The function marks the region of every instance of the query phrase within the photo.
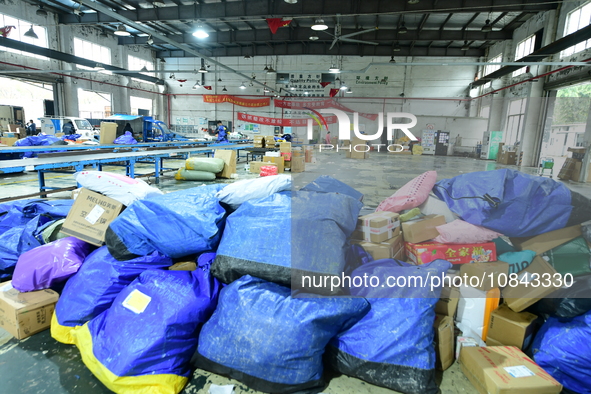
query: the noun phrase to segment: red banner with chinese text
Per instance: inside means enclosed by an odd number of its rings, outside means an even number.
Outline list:
[[[330,108],[334,108],[339,109],[345,112],[356,112],[349,108],[332,99],[326,99],[322,100],[297,101],[285,100],[275,100],[274,103],[275,107],[283,108],[298,109],[303,109],[308,108],[315,109]],[[375,121],[377,118],[377,114],[359,113],[359,115],[370,120]]]
[[[308,120],[312,120],[315,125],[315,121],[311,118],[300,118],[296,119],[278,118],[267,117],[255,115],[251,115],[244,113],[239,112],[237,118],[238,120],[257,124],[278,126],[291,127],[306,127]],[[328,124],[337,123],[338,120],[336,116],[329,116],[324,118]]]
[[[251,99],[241,98],[235,96],[229,95],[203,95],[204,102],[209,103],[221,103],[228,102],[239,106],[248,107],[264,107],[270,105],[270,98],[255,99]]]

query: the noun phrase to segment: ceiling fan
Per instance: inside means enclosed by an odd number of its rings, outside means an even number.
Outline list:
[[[359,43],[374,45],[379,45],[378,43],[350,38],[351,37],[362,34],[374,31],[378,29],[377,26],[373,28],[359,31],[343,35],[341,33],[341,27],[339,15],[337,13],[337,22],[335,26],[335,33],[333,34],[323,31],[325,33],[330,35],[334,38],[329,49],[330,51],[338,41],[348,42]]]

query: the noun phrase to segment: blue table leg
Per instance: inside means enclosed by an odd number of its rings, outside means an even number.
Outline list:
[[[38,174],[39,186],[40,192],[44,192],[45,190],[45,186],[44,171],[42,170],[38,170]],[[47,197],[47,194],[41,194],[42,199]]]
[[[155,183],[158,184],[159,184],[160,173],[162,166],[161,158],[155,158],[154,162],[155,164]]]
[[[128,167],[128,171],[129,175],[127,175],[131,178],[135,178],[135,167],[134,169],[135,163],[135,159],[130,159],[129,162]]]

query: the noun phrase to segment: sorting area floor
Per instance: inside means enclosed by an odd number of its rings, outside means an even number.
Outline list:
[[[48,330],[19,341],[0,328],[0,393],[29,394],[97,394],[110,392],[85,367],[75,346],[61,344],[52,339]],[[431,156],[415,156],[373,152],[368,159],[362,160],[345,159],[345,152],[316,152],[316,163],[306,163],[306,172],[294,174],[293,181],[296,188],[309,182],[321,175],[330,175],[354,187],[365,195],[364,202],[367,208],[374,208],[385,198],[389,196],[415,176],[429,170],[437,170],[439,180],[469,172],[491,170],[499,168],[519,168],[471,158]],[[394,391],[372,385],[355,378],[328,374],[328,385],[323,392],[329,394],[386,394]],[[211,384],[223,385],[235,384],[235,394],[257,394],[243,384],[202,370],[196,370],[182,394],[207,393]],[[37,173],[16,174],[0,175],[0,199],[38,192]],[[457,362],[446,371],[437,375],[442,394],[475,393],[475,389],[463,374]],[[167,192],[201,185],[203,182],[176,181],[170,171],[162,178],[158,187]],[[71,175],[58,174],[54,175],[48,174],[48,185],[58,187],[75,186],[75,181]],[[565,185],[591,199],[591,184],[584,184],[568,181]],[[243,158],[237,167],[237,179],[255,177],[244,169],[246,163]],[[70,192],[52,194],[50,198],[69,198]],[[138,165],[138,172],[149,172],[151,165]],[[122,172],[121,167],[104,167],[105,171]],[[525,172],[535,175],[537,168],[520,168]],[[234,180],[219,180],[230,183]],[[148,181],[154,178],[142,178]]]

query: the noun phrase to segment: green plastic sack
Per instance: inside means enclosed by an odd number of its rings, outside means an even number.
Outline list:
[[[563,275],[570,273],[575,277],[591,273],[590,263],[591,253],[586,241],[583,237],[577,237],[571,241],[559,246],[544,253],[543,256],[554,269],[559,273]]]
[[[187,159],[185,163],[185,167],[187,170],[202,171],[214,173],[218,173],[222,171],[225,163],[221,158],[217,158],[192,157]]]
[[[175,175],[175,180],[192,181],[210,181],[215,180],[216,174],[212,172],[201,171],[187,170],[184,166],[177,171]]]

